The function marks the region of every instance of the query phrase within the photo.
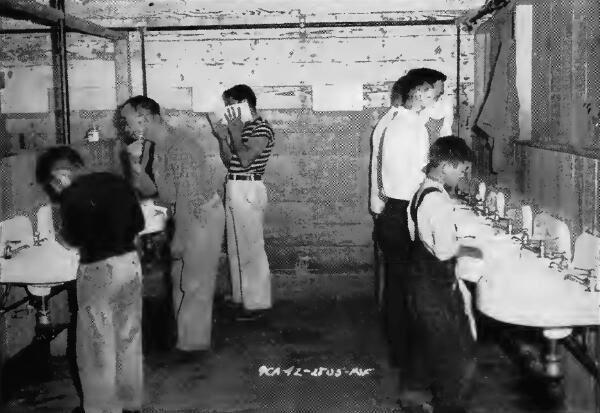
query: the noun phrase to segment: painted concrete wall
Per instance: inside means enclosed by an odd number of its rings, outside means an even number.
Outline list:
[[[20,134],[24,138],[26,149],[47,145],[56,142],[53,89],[53,74],[50,35],[43,34],[18,34],[0,35],[0,68],[5,80],[4,88],[0,90],[0,108],[6,129],[1,136],[0,148],[4,154],[17,151],[20,147]],[[117,54],[113,42],[91,36],[69,33],[67,42],[69,71],[68,76],[71,113],[71,141],[75,143],[82,140],[92,123],[96,123],[103,132],[106,138],[114,138],[115,132],[112,126],[112,117],[117,104],[116,63]]]
[[[461,32],[459,50],[457,30],[453,25],[438,25],[436,21],[452,19],[482,2],[478,0],[437,0],[322,3],[282,1],[258,2],[223,2],[167,0],[151,2],[124,0],[110,1],[67,1],[67,12],[113,27],[218,24],[245,24],[403,20],[426,20],[432,23],[424,26],[287,29],[208,30],[169,32],[148,32],[145,44],[148,94],[162,104],[167,122],[176,127],[190,130],[207,145],[212,178],[221,181],[225,173],[218,156],[216,141],[210,136],[203,112],[212,111],[223,89],[236,83],[249,83],[258,93],[259,108],[276,130],[276,146],[266,176],[270,200],[265,229],[267,250],[274,270],[293,269],[301,257],[308,259],[310,270],[336,272],[370,270],[372,258],[371,223],[367,202],[370,135],[376,122],[389,104],[389,87],[408,69],[422,65],[436,68],[448,74],[446,93],[450,96],[459,100],[457,132],[467,140],[474,95],[473,36]],[[0,156],[19,150],[21,136],[30,150],[56,142],[50,42],[49,34],[0,34],[0,120]],[[69,87],[71,106],[71,141],[79,143],[93,122],[98,126],[104,138],[113,139],[116,134],[112,122],[115,106],[130,96],[142,93],[142,66],[140,34],[131,31],[127,40],[114,43],[96,37],[68,34]],[[32,212],[46,199],[33,182],[33,155],[29,153],[4,159],[0,162],[2,183],[1,219]],[[33,311],[24,311],[2,321],[11,333],[3,347],[9,357],[31,341],[35,321]],[[113,162],[116,147],[109,144],[87,154],[103,167],[104,161]],[[66,321],[65,297],[53,299],[54,322]],[[0,29],[37,28],[33,24],[0,19]],[[22,288],[11,292],[10,302],[22,297]]]
[[[308,256],[311,268],[342,271],[371,266],[371,222],[367,207],[369,139],[372,128],[389,103],[389,89],[392,83],[410,68],[429,65],[448,74],[446,93],[456,99],[457,67],[460,71],[458,133],[469,139],[467,127],[473,99],[473,37],[463,32],[460,37],[460,62],[457,66],[457,31],[455,26],[430,24],[423,26],[304,29],[257,29],[214,31],[148,32],[145,43],[148,93],[164,107],[169,124],[193,131],[207,145],[213,178],[222,181],[225,171],[220,163],[216,142],[209,132],[203,113],[212,110],[224,89],[236,83],[248,83],[257,91],[259,108],[275,128],[277,144],[267,174],[271,202],[266,220],[267,247],[274,269],[293,269],[300,256]],[[141,93],[142,78],[139,33],[131,33],[125,46],[118,47],[105,40],[76,34],[69,35],[71,119],[72,142],[80,140],[93,122],[98,125],[105,138],[115,137],[112,121],[114,107],[129,95]],[[10,143],[15,148],[22,133],[28,142],[50,142],[55,139],[51,97],[52,77],[49,35],[12,35],[2,36],[1,71],[5,73],[6,86],[2,93],[2,110]]]
[[[291,30],[281,29],[161,33],[150,32],[146,40],[148,93],[171,111],[168,117],[171,124],[195,131],[208,147],[213,167],[220,179],[225,172],[220,163],[216,141],[209,133],[205,119],[198,112],[210,111],[219,102],[222,91],[237,83],[247,83],[257,91],[259,109],[275,128],[276,144],[266,177],[271,203],[267,212],[266,231],[268,253],[275,268],[293,268],[300,256],[308,256],[313,269],[347,270],[371,264],[371,220],[367,210],[368,170],[371,132],[378,118],[389,105],[389,88],[394,81],[412,67],[427,66],[441,70],[448,74],[447,94],[454,98],[456,91],[457,34],[454,26],[431,25],[403,27]],[[470,50],[472,46],[471,37],[463,35],[461,73],[461,135],[467,136],[466,125],[472,99],[473,68]]]

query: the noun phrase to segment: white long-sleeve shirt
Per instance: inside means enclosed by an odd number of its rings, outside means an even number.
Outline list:
[[[370,195],[370,200],[369,204],[371,212],[377,214],[381,213],[385,205],[385,199],[382,192],[381,181],[379,177],[381,169],[381,165],[380,148],[383,136],[391,120],[397,112],[397,108],[393,106],[388,109],[388,110],[379,120],[371,136],[372,148],[371,156],[370,179],[371,184]]]
[[[425,125],[429,119],[443,119],[443,124],[439,136],[446,136],[451,135],[454,116],[452,100],[447,97],[442,97],[435,104],[418,114],[403,107],[391,107],[381,118],[376,126],[372,135],[372,148],[370,177],[371,181],[370,208],[371,212],[378,214],[383,211],[386,197],[398,199],[409,200],[417,189],[424,177],[422,170],[426,165],[428,160],[429,136]]]
[[[421,116],[415,112],[399,106],[391,118],[383,135],[383,143],[381,147],[382,152],[381,157],[382,190],[384,197],[409,201],[425,177],[423,170],[428,161],[429,139],[427,130]]]

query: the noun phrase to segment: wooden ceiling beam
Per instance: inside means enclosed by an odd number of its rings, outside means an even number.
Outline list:
[[[33,21],[35,23],[41,23],[45,25],[52,25],[64,19],[66,28],[75,31],[86,34],[117,40],[125,38],[126,34],[112,30],[106,28],[86,20],[66,14],[59,10],[43,4],[30,0],[2,0],[0,3],[0,15],[6,16],[15,19],[24,19]]]

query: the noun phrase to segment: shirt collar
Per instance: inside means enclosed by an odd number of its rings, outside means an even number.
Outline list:
[[[444,192],[442,193],[448,194],[443,184],[444,183],[439,182],[428,177],[426,177],[423,183],[423,188],[425,188],[434,187],[439,189]]]
[[[411,110],[404,107],[404,106],[400,106],[396,108],[396,112],[399,113],[404,114],[402,115],[412,117],[416,118],[418,118],[420,117],[420,113],[417,113]]]

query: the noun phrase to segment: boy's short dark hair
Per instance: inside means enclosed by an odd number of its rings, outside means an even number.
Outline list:
[[[41,185],[45,192],[49,195],[52,200],[56,200],[58,196],[50,184],[52,177],[51,172],[57,162],[61,161],[65,161],[74,167],[84,167],[84,162],[80,154],[70,146],[55,146],[46,150],[38,156],[36,164],[36,180],[39,185]]]
[[[160,105],[154,100],[146,96],[138,95],[128,99],[119,107],[119,111],[127,105],[131,105],[135,111],[140,107],[147,110],[153,115],[160,115]]]
[[[408,77],[404,76],[400,78],[393,84],[391,92],[391,103],[394,104],[399,101],[400,103],[404,103],[408,95],[408,93],[406,90],[408,86]]]
[[[252,89],[248,86],[244,84],[240,84],[234,86],[223,93],[223,97],[228,97],[233,99],[237,101],[241,101],[246,100],[252,109],[256,109],[256,105],[257,101],[256,96]]]
[[[433,82],[430,77],[418,71],[420,69],[412,69],[394,83],[391,94],[391,100],[392,104],[399,99],[401,103],[405,103],[413,90],[420,86],[427,85],[433,88]]]
[[[129,104],[135,110],[141,108],[149,111],[150,114],[155,115],[160,115],[160,105],[154,100],[148,97],[140,95],[137,95],[126,100],[125,102],[118,106],[113,118],[113,123],[117,131],[120,138],[128,145],[132,143],[134,139],[125,133],[126,127],[126,120],[121,114],[122,109]]]
[[[413,76],[417,76],[422,78],[432,85],[438,81],[446,82],[447,76],[443,73],[434,69],[428,68],[415,68],[417,69],[412,69],[406,74]]]
[[[473,162],[474,158],[474,154],[464,140],[455,136],[447,136],[437,139],[431,146],[429,152],[429,162],[426,169],[428,173],[432,169],[438,166],[443,162],[448,162],[454,166],[466,162]]]

